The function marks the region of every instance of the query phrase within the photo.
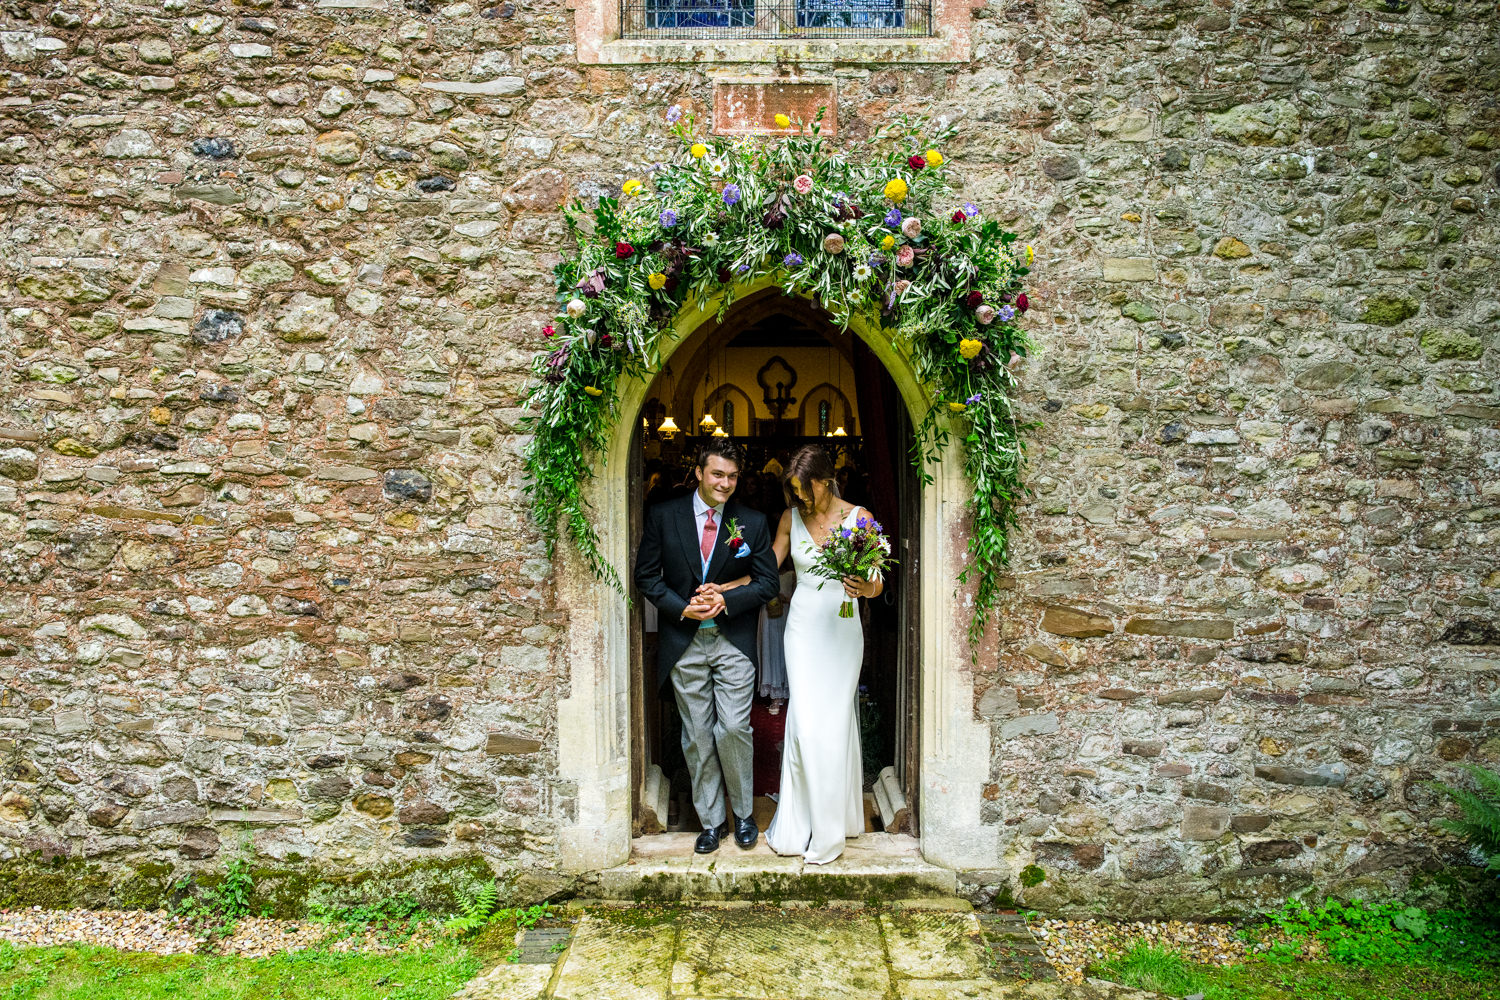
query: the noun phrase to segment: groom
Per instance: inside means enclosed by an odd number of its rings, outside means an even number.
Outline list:
[[[689,496],[659,504],[648,512],[636,564],[635,581],[640,591],[659,611],[658,683],[670,678],[682,721],[682,745],[692,782],[694,804],[704,828],[695,845],[696,853],[713,853],[729,830],[724,788],[734,819],[735,842],[744,850],[754,846],[760,834],[752,819],[752,745],[749,715],[756,677],[757,610],[778,593],[780,580],[764,515],[732,501],[743,460],[738,447],[726,438],[711,438],[700,448],[696,471],[697,489]],[[749,575],[751,582],[720,594],[708,587]]]

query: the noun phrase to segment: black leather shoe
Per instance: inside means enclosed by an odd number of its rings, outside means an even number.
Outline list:
[[[735,819],[735,842],[742,849],[748,850],[756,845],[759,835],[759,831],[753,819]]]
[[[729,824],[727,820],[718,827],[705,829],[698,837],[695,844],[695,853],[702,854],[709,854],[718,851],[720,838],[729,834]]]

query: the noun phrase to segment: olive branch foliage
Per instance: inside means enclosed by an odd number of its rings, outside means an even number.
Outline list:
[[[662,367],[662,348],[683,308],[714,309],[721,320],[741,290],[768,276],[787,294],[810,298],[845,333],[854,317],[885,332],[910,360],[932,403],[916,430],[912,457],[923,477],[956,436],[962,447],[964,473],[974,487],[967,563],[958,583],[977,582],[969,638],[975,647],[1000,596],[1000,571],[1009,558],[1009,538],[1023,494],[1024,432],[1035,426],[1018,419],[1011,402],[1015,383],[1008,363],[1032,348],[1021,325],[1031,250],[973,205],[956,202],[941,149],[953,130],[929,120],[902,117],[841,148],[828,140],[819,121],[796,125],[794,134],[759,140],[696,136],[692,115],[672,124],[681,148],[647,178],[627,180],[620,196],[570,204],[565,217],[577,249],[555,267],[558,316],[548,324],[546,349],[533,358],[523,427],[532,436],[524,448],[525,490],[550,559],[564,529],[593,574],[623,592],[622,576],[604,557],[583,489],[620,418],[620,384],[625,378],[651,379]]]

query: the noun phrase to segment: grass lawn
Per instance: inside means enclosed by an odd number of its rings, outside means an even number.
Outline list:
[[[0,942],[0,1000],[252,1000],[438,1000],[446,998],[480,970],[481,961],[468,946],[445,941],[423,950],[391,955],[343,954],[315,950],[261,959],[212,956],[157,956],[92,947],[19,948]]]
[[[1322,961],[1280,962],[1252,962],[1221,969],[1188,963],[1176,954],[1139,946],[1126,955],[1092,969],[1093,973],[1124,984],[1178,998],[1202,992],[1206,1000],[1459,1000],[1500,1000],[1500,965],[1475,965],[1435,966],[1416,964],[1357,965]]]

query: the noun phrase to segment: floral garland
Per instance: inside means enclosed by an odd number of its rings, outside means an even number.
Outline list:
[[[1015,523],[1025,445],[1011,404],[1012,364],[1031,347],[1018,322],[1029,306],[1021,286],[1034,254],[972,203],[954,204],[940,147],[952,131],[903,118],[849,151],[834,148],[822,137],[819,123],[798,124],[796,134],[764,142],[695,137],[693,118],[674,105],[666,116],[683,147],[674,159],[624,183],[621,198],[569,206],[566,217],[579,252],[555,267],[560,315],[542,329],[549,348],[535,357],[525,425],[533,436],[525,448],[526,489],[550,559],[563,523],[593,573],[623,591],[620,575],[603,559],[582,491],[593,457],[605,448],[617,413],[621,377],[650,378],[661,368],[661,340],[682,305],[721,295],[720,318],[735,298],[736,284],[770,276],[789,294],[809,295],[845,330],[856,313],[887,330],[912,357],[918,377],[931,394],[932,406],[917,428],[913,457],[923,474],[953,432],[962,434],[965,472],[974,487],[968,563],[958,582],[977,579],[976,605],[968,636],[976,644],[1000,594],[999,571],[1009,558],[1008,531]],[[793,127],[786,115],[775,116],[779,130]]]

